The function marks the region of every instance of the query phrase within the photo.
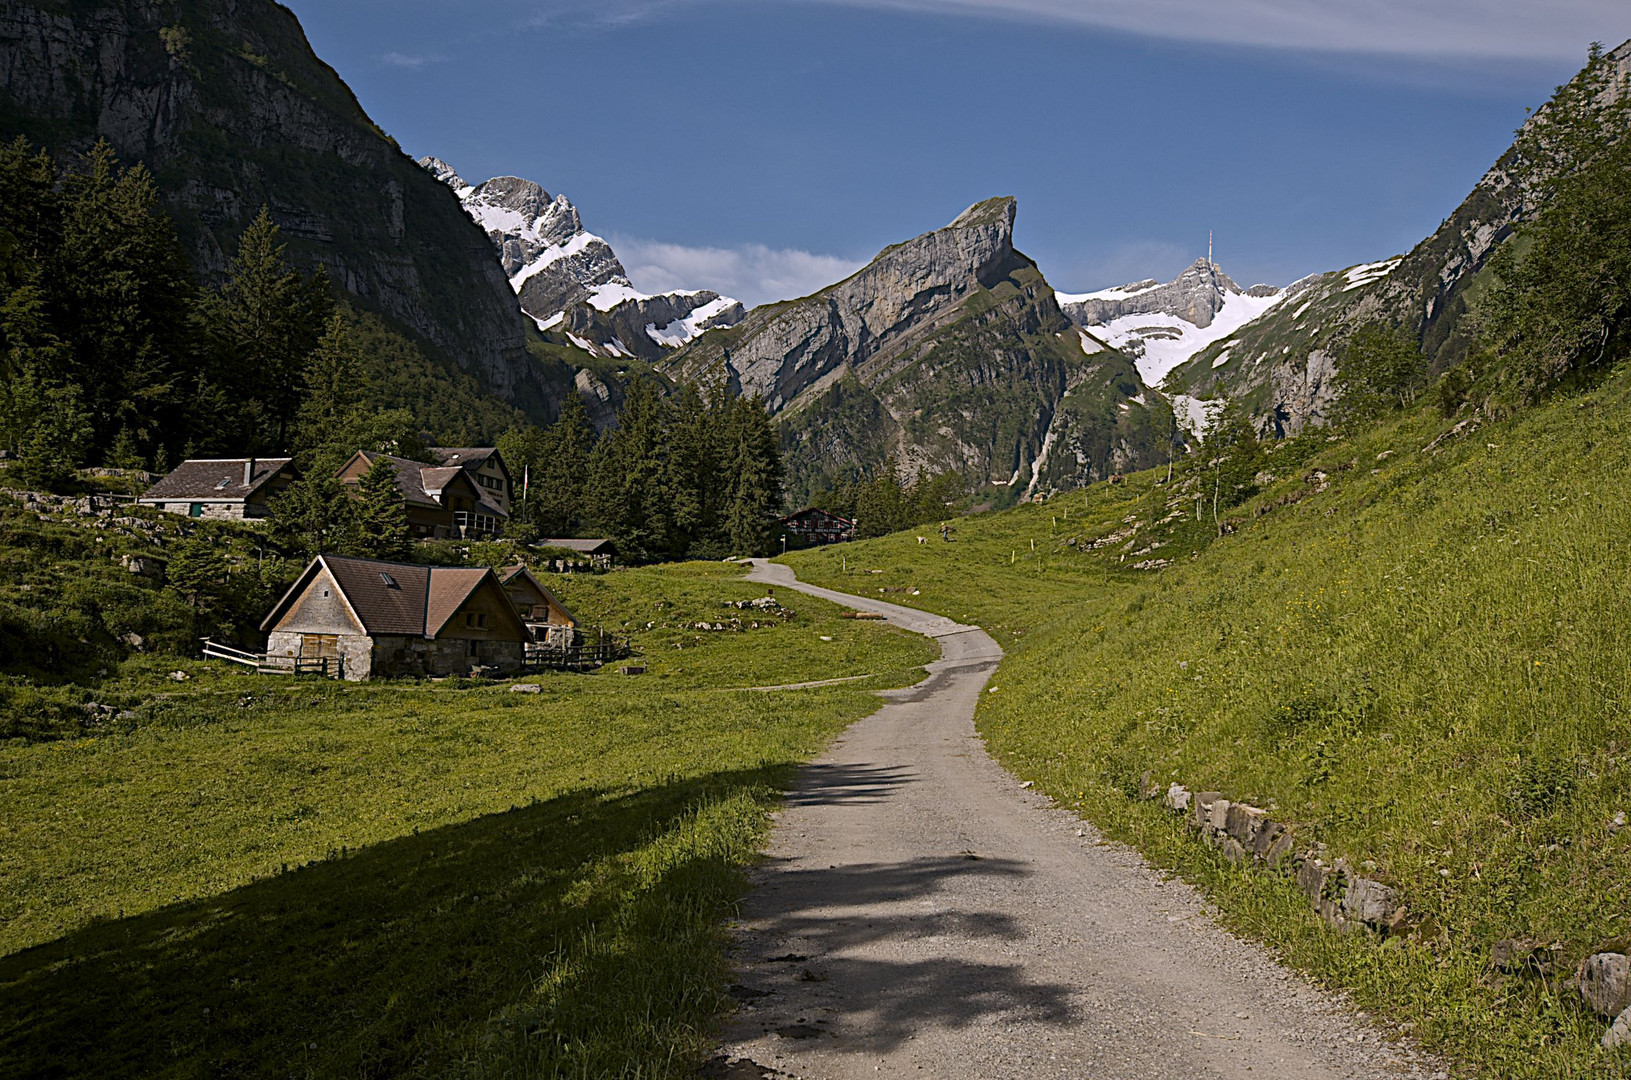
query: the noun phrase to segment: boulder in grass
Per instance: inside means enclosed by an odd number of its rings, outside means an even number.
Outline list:
[[[1597,1013],[1604,1016],[1618,1016],[1631,1006],[1631,958],[1622,953],[1603,952],[1588,956],[1581,964],[1577,972],[1576,985],[1587,1004]]]
[[[1631,1046],[1631,1007],[1621,1013],[1610,1027],[1604,1034],[1601,1041],[1604,1048],[1611,1050],[1626,1046]]]
[[[1171,782],[1165,796],[1164,804],[1167,809],[1180,813],[1186,812],[1190,806],[1192,794],[1189,790],[1176,782]]]
[[[508,693],[520,693],[537,694],[541,693],[542,689],[541,684],[529,683],[519,683],[510,685]]]

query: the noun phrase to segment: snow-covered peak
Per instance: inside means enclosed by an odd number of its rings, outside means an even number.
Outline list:
[[[740,302],[706,291],[650,295],[635,289],[609,243],[584,228],[578,210],[564,194],[550,195],[540,184],[518,177],[501,175],[472,186],[441,158],[425,157],[419,164],[456,191],[469,216],[489,234],[522,308],[545,332],[565,327],[570,338],[598,355],[618,356],[639,355],[653,358],[713,327],[733,325],[746,314]]]
[[[1055,295],[1064,313],[1079,326],[1133,358],[1142,378],[1150,386],[1158,385],[1169,372],[1212,343],[1227,338],[1274,307],[1286,296],[1288,291],[1260,284],[1244,290],[1212,261],[1199,258],[1176,278],[1166,284],[1150,279],[1095,292]]]

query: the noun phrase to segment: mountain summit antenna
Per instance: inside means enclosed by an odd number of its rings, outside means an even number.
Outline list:
[[[1208,246],[1208,256],[1207,260],[1209,268],[1216,270],[1213,260],[1213,231],[1209,229]]]

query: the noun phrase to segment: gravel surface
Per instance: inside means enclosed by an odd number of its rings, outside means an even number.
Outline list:
[[[1328,1078],[1445,1076],[1439,1065],[1382,1037],[1363,1017],[1219,926],[1196,891],[1150,867],[1131,849],[1104,841],[1091,826],[1020,785],[988,756],[972,725],[975,704],[1002,653],[986,633],[928,613],[798,584],[787,566],[759,562],[751,578],[885,614],[893,624],[940,639],[943,655],[919,686],[883,694],[889,703],[848,730],[789,794],[735,931],[738,1009],[705,1076],[839,1078],[890,1076],[1117,1080],[1216,1077]]]

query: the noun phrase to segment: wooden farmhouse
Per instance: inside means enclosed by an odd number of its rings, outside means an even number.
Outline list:
[[[296,670],[322,670],[354,681],[385,676],[435,676],[468,674],[478,668],[504,674],[521,668],[531,634],[497,574],[489,568],[435,567],[325,555],[315,558],[261,624],[268,635],[267,664]]]
[[[138,503],[169,512],[199,518],[244,520],[266,517],[270,501],[283,492],[299,475],[290,458],[250,458],[227,459],[188,459],[137,498]]]
[[[500,532],[508,515],[483,497],[483,492],[465,468],[416,461],[372,451],[359,451],[341,467],[336,476],[341,483],[354,487],[376,462],[383,459],[395,466],[397,485],[406,505],[410,534],[417,539],[454,539],[477,536],[493,536]]]
[[[497,571],[500,580],[535,641],[558,648],[569,648],[576,644],[578,620],[553,593],[523,565],[502,568]]]
[[[505,520],[511,516],[513,480],[497,448],[465,448],[431,447],[431,454],[442,467],[461,467],[477,486],[483,505],[478,507],[476,513]]]
[[[852,540],[855,536],[856,522],[816,507],[807,507],[780,519],[778,523],[790,538],[795,538],[803,545],[816,546]]]

